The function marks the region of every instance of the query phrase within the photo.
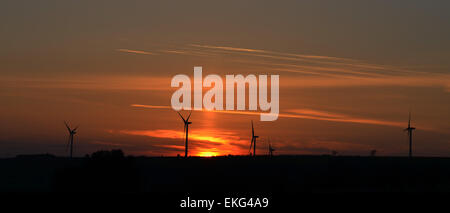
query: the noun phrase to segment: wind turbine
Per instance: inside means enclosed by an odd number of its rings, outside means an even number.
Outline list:
[[[256,139],[260,136],[255,136],[254,132],[253,121],[251,122],[252,126],[252,134],[251,143],[249,151],[251,152],[251,149],[253,145],[253,156],[256,156]]]
[[[68,145],[70,145],[70,158],[72,158],[73,152],[73,142],[74,136],[76,133],[77,128],[78,130],[78,126],[73,129],[71,129],[66,121],[64,121],[65,125],[66,126],[69,133],[69,140]]]
[[[411,159],[412,155],[412,134],[413,130],[417,129],[415,127],[411,127],[410,122],[411,124],[411,111],[409,111],[409,115],[408,126],[404,131],[407,131],[409,136],[409,156]]]
[[[189,122],[189,118],[190,118],[192,112],[191,111],[189,115],[186,120],[179,112],[177,112],[183,121],[184,123],[184,131],[186,136],[185,145],[185,159],[188,155],[188,128],[189,124],[192,124],[192,122]]]
[[[272,146],[270,142],[270,140],[268,137],[269,149],[269,156],[272,157],[273,155],[273,153],[275,150]]]

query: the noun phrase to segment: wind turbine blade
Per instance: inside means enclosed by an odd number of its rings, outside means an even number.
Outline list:
[[[64,123],[67,128],[69,132],[71,132],[70,128],[66,121],[64,121]]]
[[[252,127],[252,139],[254,136],[254,132],[253,121],[251,121]]]
[[[190,113],[186,120],[187,121],[188,121],[192,113],[192,111],[190,111]]]
[[[185,122],[186,124],[186,121],[183,117],[179,112],[177,112],[182,119],[184,123]]]

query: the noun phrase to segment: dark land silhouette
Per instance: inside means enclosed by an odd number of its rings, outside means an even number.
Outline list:
[[[353,192],[450,192],[450,158],[413,157],[384,157],[332,156],[328,155],[318,156],[235,156],[212,157],[208,158],[192,157],[187,158],[177,157],[140,157],[126,156],[120,149],[110,151],[98,151],[89,156],[78,158],[56,157],[52,155],[24,155],[14,158],[0,159],[0,192],[139,192],[161,194],[196,192],[205,193],[209,192],[278,193],[330,193]]]

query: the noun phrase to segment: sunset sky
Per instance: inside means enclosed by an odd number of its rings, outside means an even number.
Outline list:
[[[178,74],[193,75],[193,66],[203,66],[203,75],[217,74],[223,77],[228,74],[280,75],[280,116],[275,122],[261,122],[258,115],[248,111],[233,113],[206,111],[193,111],[189,128],[190,140],[190,155],[202,156],[236,154],[246,155],[249,151],[252,119],[258,136],[257,154],[268,154],[268,137],[276,149],[275,154],[330,154],[334,149],[341,155],[369,155],[371,150],[377,150],[377,155],[404,156],[408,154],[407,134],[402,130],[407,127],[409,108],[412,112],[412,124],[416,129],[413,140],[415,156],[450,156],[450,1],[385,1],[222,1],[13,1],[7,0],[0,3],[0,157],[10,157],[20,154],[50,153],[65,157],[68,136],[63,120],[80,127],[75,137],[74,156],[82,156],[101,149],[122,149],[126,154],[156,156],[174,156],[184,153],[183,124],[176,112],[170,108],[170,99],[176,88],[170,88],[171,78]]]

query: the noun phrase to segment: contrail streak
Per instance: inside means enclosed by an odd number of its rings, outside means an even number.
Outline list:
[[[314,112],[310,115],[290,113],[281,113],[278,117],[286,118],[307,119],[314,120],[329,121],[333,122],[354,123],[362,124],[379,125],[385,126],[402,127],[404,122],[399,122],[379,120],[372,119],[366,118],[357,118],[349,116],[345,116],[341,115],[334,117],[325,117],[317,116]],[[260,116],[260,112],[236,111],[214,110],[202,110],[200,111],[230,114]],[[133,104],[130,106],[134,107],[154,109],[173,109],[169,106],[146,105],[138,104]]]

